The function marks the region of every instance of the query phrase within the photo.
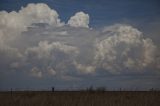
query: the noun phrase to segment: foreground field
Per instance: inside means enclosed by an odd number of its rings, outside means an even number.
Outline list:
[[[0,106],[160,106],[160,92],[150,91],[151,92],[139,92],[135,91],[135,92],[127,91],[103,92],[87,92],[83,91],[71,92],[61,92],[63,91],[56,92],[34,91],[35,92],[27,91],[22,91],[20,92],[0,92]]]

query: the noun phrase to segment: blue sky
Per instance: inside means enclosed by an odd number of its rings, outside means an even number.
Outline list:
[[[155,20],[159,18],[160,18],[160,6],[159,8],[160,3],[159,0],[133,0],[135,1],[129,0],[1,0],[0,6],[0,10],[12,11],[14,10],[18,11],[23,5],[24,7],[29,3],[44,3],[48,4],[51,8],[53,8],[59,13],[61,18],[63,21],[67,21],[71,15],[72,16],[75,13],[79,11],[83,11],[89,14],[90,14],[91,19],[90,22],[91,26],[93,26],[95,27],[100,25],[101,26],[114,23],[121,22],[131,21],[145,23],[149,21]]]
[[[26,89],[34,89],[39,90],[44,89],[48,89],[52,86],[54,86],[58,89],[85,88],[92,85],[93,87],[103,86],[113,90],[114,89],[125,88],[131,90],[135,89],[142,90],[146,90],[150,88],[160,88],[160,35],[159,29],[160,27],[160,0],[1,0],[0,3],[0,90],[7,90],[11,88],[19,90]]]

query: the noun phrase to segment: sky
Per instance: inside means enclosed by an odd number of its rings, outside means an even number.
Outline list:
[[[122,88],[129,90],[147,90],[151,88],[160,89],[160,38],[159,34],[160,22],[160,4],[159,0],[81,0],[1,0],[0,3],[0,90],[9,90],[12,88],[15,90],[23,90],[28,89],[35,90],[50,89],[53,85],[57,89],[79,89],[86,88],[90,86],[97,87],[105,87],[111,90],[115,90]]]

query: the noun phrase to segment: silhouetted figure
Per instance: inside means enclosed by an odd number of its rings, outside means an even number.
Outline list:
[[[52,87],[52,92],[54,92],[54,87]]]
[[[12,87],[11,89],[11,97],[12,95]]]

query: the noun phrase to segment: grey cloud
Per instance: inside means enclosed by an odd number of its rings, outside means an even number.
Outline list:
[[[69,67],[71,65],[74,58],[78,53],[78,49],[75,47],[63,44],[59,42],[55,42],[49,43],[46,41],[40,41],[38,45],[39,46],[28,48],[27,48],[25,53],[26,59],[26,64],[29,63],[29,65],[35,65],[37,67],[42,67],[40,68],[43,73],[49,73],[51,75],[60,74],[69,69],[66,67]],[[39,74],[38,72],[37,74]]]

